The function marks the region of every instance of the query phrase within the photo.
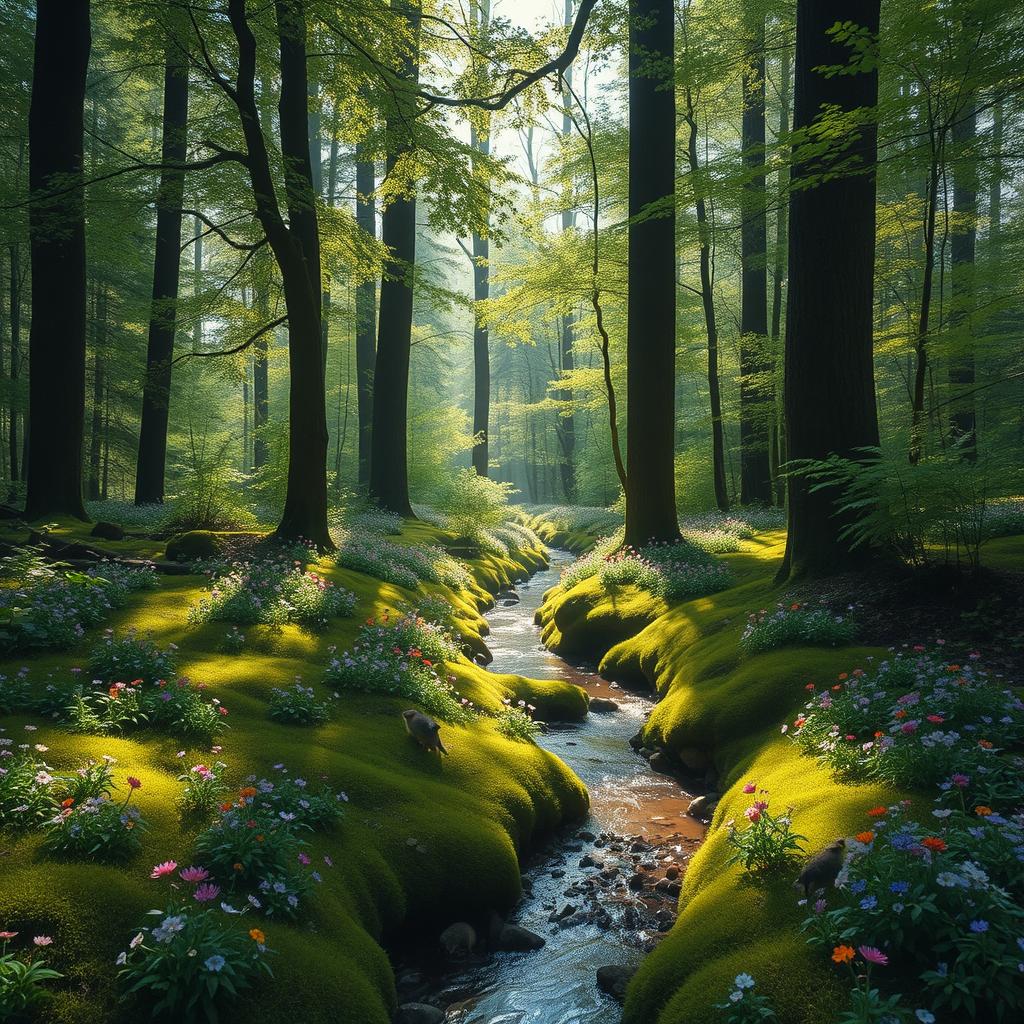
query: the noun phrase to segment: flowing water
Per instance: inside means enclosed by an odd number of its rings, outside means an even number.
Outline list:
[[[546,590],[557,583],[561,571],[574,556],[554,549],[550,567],[517,586],[515,597],[504,593],[487,616],[491,632],[486,641],[493,655],[491,671],[568,680],[586,688],[592,697],[609,697],[619,704],[618,712],[589,714],[583,723],[552,727],[537,740],[567,763],[585,783],[591,795],[591,816],[574,831],[561,835],[526,867],[524,897],[509,920],[545,937],[543,949],[521,953],[498,953],[457,970],[448,969],[430,980],[431,995],[414,995],[448,1010],[447,1021],[462,1024],[613,1024],[621,1018],[621,1007],[596,988],[596,970],[603,965],[634,967],[674,916],[675,894],[654,892],[654,881],[683,868],[703,836],[703,827],[684,814],[691,798],[674,779],[654,773],[628,742],[641,726],[652,705],[650,699],[607,683],[586,667],[571,663],[543,648],[534,615]],[[630,877],[642,874],[647,885],[630,889]]]

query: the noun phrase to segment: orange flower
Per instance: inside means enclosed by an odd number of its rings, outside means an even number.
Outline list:
[[[922,845],[928,849],[937,852],[944,852],[947,848],[945,841],[937,837],[927,837],[922,840]]]
[[[984,739],[979,741],[979,747],[987,750],[993,748],[993,743],[990,741]]]
[[[249,937],[262,946],[266,941],[266,937],[263,931],[258,928],[252,928],[249,932]]]
[[[848,963],[852,961],[855,955],[855,951],[852,946],[840,945],[833,948],[832,959],[836,964]]]
[[[961,671],[961,666],[958,664],[951,664],[947,666],[947,671],[953,673]]]
[[[243,798],[247,798],[256,796],[257,792],[256,788],[249,786],[251,787],[246,787],[240,790],[240,796]]]
[[[110,686],[108,692],[110,697],[116,699],[119,697],[119,689],[115,686]]]
[[[865,831],[857,834],[855,837],[857,841],[864,844],[868,844],[872,843],[875,837],[875,833],[872,831]]]
[[[884,816],[887,812],[887,808],[883,806],[877,806],[870,809],[866,812],[869,817],[879,817]]]
[[[845,681],[848,677],[848,673],[844,672],[839,674],[837,678],[841,681]]]
[[[243,871],[243,866],[240,862],[236,862],[233,866],[233,870],[238,871]]]
[[[74,798],[68,798],[61,802],[61,807],[68,808],[74,805]]]
[[[980,805],[975,807],[975,813],[979,816],[987,817],[993,813],[992,809],[989,807],[984,805]]]
[[[790,611],[796,611],[800,609],[800,605],[799,602],[793,602],[790,607]]]
[[[883,731],[875,731],[873,735],[875,739],[877,739],[881,738],[885,735]]]
[[[234,805],[230,802],[225,802],[220,805],[220,810],[223,812],[227,812],[231,810]]]
[[[261,843],[264,842],[264,835],[258,833],[255,837],[256,841]]]

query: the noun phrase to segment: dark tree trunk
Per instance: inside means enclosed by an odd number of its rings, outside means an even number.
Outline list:
[[[29,116],[29,187],[32,198],[29,223],[32,271],[32,319],[29,344],[31,366],[29,406],[30,442],[26,512],[27,519],[64,515],[87,519],[82,500],[82,478],[86,341],[86,268],[83,169],[84,96],[91,43],[89,0],[68,5],[64,0],[38,0],[31,102]],[[60,300],[56,302],[54,289],[59,288]]]
[[[238,109],[248,155],[247,164],[258,218],[280,269],[289,324],[289,456],[286,498],[277,536],[289,540],[303,538],[323,549],[333,548],[327,522],[326,460],[328,439],[320,340],[320,296],[318,231],[309,157],[306,101],[307,93],[304,8],[301,0],[276,0],[281,57],[281,95],[279,111],[289,223],[286,227],[278,204],[255,91],[256,41],[247,19],[245,0],[229,0],[229,17],[239,50],[238,72],[232,97]]]
[[[627,343],[627,472],[625,542],[638,547],[652,541],[671,541],[679,538],[674,484],[675,312],[675,95],[664,70],[674,68],[674,9],[670,0],[636,0],[630,11],[629,44],[629,200]]]
[[[489,426],[491,377],[488,327],[483,323],[478,306],[475,305],[473,342],[474,374],[473,430],[475,442],[472,452],[472,465],[478,475],[487,477],[489,462]],[[487,300],[489,296],[489,241],[487,236],[474,231],[472,235],[472,252],[474,295],[475,304]],[[478,136],[475,130],[471,129],[473,149],[485,155],[489,153],[489,139],[486,135]]]
[[[699,267],[702,303],[707,338],[709,396],[711,412],[712,428],[713,480],[717,507],[723,512],[728,511],[729,503],[725,471],[725,457],[720,385],[718,339],[711,264],[711,229],[708,222],[707,208],[697,151],[698,129],[691,87],[685,86],[684,91],[686,106],[684,117],[688,127],[687,153],[690,173],[693,183],[699,238]]]
[[[22,284],[20,266],[20,243],[12,242],[9,246],[10,268],[10,337],[11,341],[10,360],[10,380],[11,390],[9,420],[9,445],[10,479],[12,485],[19,480],[19,428],[20,403],[18,393],[18,385],[21,367],[21,292]]]
[[[170,389],[179,282],[184,172],[164,169],[157,199],[157,223],[151,310],[135,484],[135,504],[163,503],[164,495]],[[182,164],[186,158],[188,91],[188,70],[179,46],[170,40],[167,45],[164,83],[162,160],[164,164]]]
[[[413,196],[393,199],[382,215],[382,239],[390,253],[382,279],[374,385],[370,494],[385,508],[406,518],[412,516],[408,486],[407,441],[408,393],[413,305],[413,281],[416,235],[416,201]],[[396,108],[389,117],[386,132],[388,149],[387,174],[391,173],[400,157],[411,149],[410,128],[412,105],[410,95],[397,91]],[[420,8],[417,0],[392,0],[392,8],[407,17],[413,43],[401,63],[400,78],[414,86],[418,81]]]
[[[976,112],[972,99],[968,108],[961,112],[953,127],[952,140],[956,150],[954,169],[953,207],[954,224],[951,236],[951,265],[952,289],[949,327],[959,335],[952,340],[956,350],[950,362],[949,376],[954,398],[950,420],[951,433],[954,439],[962,441],[962,454],[972,463],[977,457],[976,417],[973,394],[962,394],[972,390],[975,383],[975,365],[972,320],[975,289],[974,285],[977,224],[977,177],[972,148],[976,130]]]
[[[369,485],[373,418],[374,368],[376,353],[376,334],[377,300],[375,280],[371,279],[357,284],[355,297],[357,398],[358,410],[358,482],[362,488]],[[356,219],[359,226],[369,237],[376,238],[375,170],[374,162],[365,158],[363,146],[356,146]]]
[[[790,198],[789,281],[785,360],[785,404],[789,458],[822,459],[833,453],[850,458],[861,448],[879,444],[873,369],[872,308],[875,237],[875,173],[878,135],[874,126],[866,123],[838,157],[796,157],[792,174],[797,187]],[[819,67],[847,63],[848,48],[833,41],[828,31],[838,21],[849,20],[875,34],[879,29],[880,0],[844,0],[840,4],[814,0],[798,0],[794,97],[794,131],[810,125],[826,104],[845,110],[876,107],[878,86],[877,71],[827,77]],[[849,544],[838,537],[845,522],[834,514],[836,494],[829,489],[813,491],[807,477],[795,477],[790,485],[788,546],[779,578],[839,572],[855,560]],[[847,161],[854,157],[861,171],[822,182],[815,176],[828,171],[832,160]]]
[[[764,153],[765,139],[765,80],[764,23],[763,14],[753,17],[748,24],[750,52],[744,67],[743,80],[742,142],[744,173],[741,206],[741,263],[740,434],[741,463],[740,498],[742,504],[771,503],[772,493],[768,446],[769,407],[766,383],[770,369],[767,359],[767,264],[766,201]]]
[[[924,262],[922,286],[915,349],[915,369],[912,393],[911,430],[909,457],[911,463],[917,463],[922,453],[923,444],[925,391],[928,370],[930,317],[934,275],[937,210],[941,171],[940,146],[934,126],[929,126],[929,132],[932,143],[927,185],[924,231]]]
[[[269,416],[268,343],[269,335],[265,333],[254,342],[253,375],[253,470],[259,470],[269,463],[269,448],[266,432]],[[270,281],[271,269],[268,262],[264,267],[255,288],[255,302],[257,310],[263,323],[270,321]]]
[[[776,239],[774,259],[771,327],[772,349],[776,359],[781,355],[779,345],[783,299],[783,284],[786,273],[786,258],[789,175],[787,162],[781,161],[777,173],[777,194]],[[780,396],[775,396],[773,457],[777,505],[785,505],[786,481],[781,469],[785,461],[784,431],[781,419]],[[780,63],[779,102],[779,140],[785,139],[789,133],[789,117],[791,65],[789,47],[783,47]]]
[[[105,372],[107,329],[107,292],[105,283],[100,282],[95,288],[93,342],[94,350],[93,375],[93,394],[89,456],[88,493],[89,500],[98,501],[103,497],[102,476],[102,460],[105,425],[106,376]]]

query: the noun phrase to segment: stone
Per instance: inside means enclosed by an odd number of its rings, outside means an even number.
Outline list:
[[[648,760],[652,757],[655,752],[654,750],[645,746],[638,747],[638,755],[647,760]]]
[[[711,799],[709,795],[699,795],[689,802],[687,813],[691,816],[701,821],[709,821],[712,816],[717,803]]]
[[[614,712],[619,710],[619,704],[615,701],[609,698],[599,697],[593,697],[589,703],[589,711],[597,713],[607,713]]]
[[[444,1011],[428,1004],[420,1003],[406,1003],[399,1007],[394,1020],[396,1024],[443,1024],[446,1015]]]
[[[628,984],[636,969],[620,965],[605,965],[598,969],[596,975],[597,986],[600,990],[619,1002],[623,1002]]]
[[[674,880],[678,878],[680,873],[678,866],[672,864],[666,870],[665,877],[671,880]]]
[[[502,928],[499,938],[497,948],[503,951],[529,951],[538,949],[544,946],[546,941],[543,937],[521,926],[513,924],[507,924]]]
[[[596,837],[594,833],[587,831],[580,831],[577,836],[582,840],[586,842],[591,842],[595,841]]]
[[[711,767],[711,758],[705,751],[695,748],[683,748],[676,752],[678,760],[691,772],[695,774],[702,775]]]
[[[464,957],[470,954],[477,943],[477,938],[475,930],[471,925],[465,922],[458,922],[451,925],[442,932],[439,939],[442,949],[451,957]]]
[[[641,750],[643,747],[643,743],[642,730],[640,730],[629,739],[629,745],[636,750]]]
[[[649,763],[652,770],[661,774],[671,775],[674,774],[674,767],[667,754],[662,751],[656,751],[651,755]]]
[[[678,896],[681,891],[681,882],[676,879],[662,878],[655,885],[655,890],[667,896]]]
[[[629,879],[628,884],[630,889],[634,891],[642,890],[645,887],[647,880],[646,876],[640,872],[635,872]]]
[[[98,521],[90,532],[90,536],[108,540],[117,541],[123,540],[125,536],[125,531],[121,526],[107,521]]]
[[[582,869],[589,868],[601,868],[603,865],[600,861],[595,859],[592,855],[588,854],[582,857],[579,863],[579,867]]]
[[[566,873],[564,869],[559,868],[551,871],[551,877],[558,879],[564,877]]]

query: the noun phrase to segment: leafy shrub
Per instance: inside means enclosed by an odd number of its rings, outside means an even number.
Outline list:
[[[1002,498],[989,502],[985,511],[985,518],[982,529],[986,539],[1004,536],[1024,534],[1024,499],[1018,498]]]
[[[225,574],[214,578],[210,596],[202,600],[189,611],[189,622],[194,625],[211,621],[223,621],[244,624],[282,625],[288,623],[298,623],[311,628],[324,628],[332,617],[352,615],[356,601],[354,594],[309,571],[304,571],[298,563],[281,560],[237,563]]]
[[[218,1021],[218,1007],[232,1001],[262,973],[273,976],[267,958],[266,936],[259,928],[253,928],[245,935],[230,925],[226,911],[219,912],[206,905],[175,900],[168,903],[164,910],[151,910],[149,914],[159,919],[159,924],[143,926],[117,959],[120,979],[128,995],[136,995],[149,1003],[151,1016],[186,1022]]]
[[[506,705],[495,717],[496,728],[501,735],[510,740],[526,742],[533,742],[535,737],[540,731],[539,725],[533,720],[532,715],[536,709],[520,699],[517,706],[513,706],[510,700],[506,699],[502,703]]]
[[[434,509],[443,516],[448,528],[460,538],[478,544],[487,531],[505,524],[509,519],[508,498],[514,491],[513,484],[498,482],[479,475],[473,469],[461,469],[454,472],[437,491],[434,496]]]
[[[826,608],[811,608],[805,603],[794,603],[787,605],[779,603],[771,614],[765,608],[750,614],[740,642],[745,653],[752,654],[774,649],[791,644],[802,644],[838,647],[853,643],[857,633],[857,625],[853,617],[835,615]]]
[[[997,688],[975,665],[978,656],[971,656],[965,664],[950,663],[919,645],[910,653],[901,653],[881,663],[870,675],[859,669],[841,675],[837,683],[812,697],[794,722],[793,736],[805,751],[845,774],[858,778],[876,778],[903,789],[934,785],[955,775],[967,781],[968,791],[978,803],[1000,806],[1024,800],[1024,784],[1018,763],[1000,753],[1002,748],[1017,746],[1024,733],[1024,704],[1012,690]]]
[[[134,629],[128,629],[119,636],[109,629],[104,632],[103,639],[90,650],[88,669],[93,679],[107,683],[121,681],[138,680],[152,684],[175,677],[175,645],[171,644],[162,651],[149,636],[140,636]]]
[[[59,814],[44,824],[43,850],[52,855],[69,858],[123,863],[140,849],[138,835],[147,829],[138,807],[128,805],[133,792],[142,786],[139,780],[129,777],[127,795],[123,801],[116,802],[106,795],[86,797],[82,802],[65,801]]]
[[[300,725],[316,725],[325,722],[329,716],[329,706],[324,702],[317,701],[313,688],[303,686],[298,680],[290,689],[273,688],[270,703],[269,714],[272,719],[289,724]]]
[[[34,548],[24,548],[14,555],[0,559],[0,650],[10,652],[43,647],[70,647],[84,636],[85,630],[102,622],[111,611],[123,605],[132,592],[157,587],[157,579],[151,567],[127,567],[112,563],[103,563],[84,572],[74,571],[46,561]]]
[[[48,947],[53,940],[48,936],[36,936],[26,959],[19,958],[17,954],[8,951],[9,942],[18,936],[18,932],[0,931],[0,1012],[0,1020],[20,1020],[49,995],[43,987],[44,982],[59,980],[64,975],[48,967],[42,959],[37,959],[35,953],[37,949]]]
[[[27,677],[29,671],[27,667],[23,667],[12,677],[0,673],[0,714],[11,714],[26,708],[31,700],[31,689]]]
[[[459,647],[442,627],[412,613],[369,621],[361,627],[352,648],[339,654],[333,647],[325,675],[325,683],[337,689],[407,697],[435,716],[454,722],[466,722],[472,715],[470,702],[459,698],[451,686],[451,680],[443,679],[439,671],[440,663],[458,657]]]
[[[834,896],[817,901],[803,925],[813,944],[830,949],[836,963],[852,961],[855,944],[870,962],[889,968],[888,988],[914,991],[915,1020],[1012,1019],[1024,1013],[1024,979],[1019,968],[1024,920],[1024,877],[1020,869],[1024,839],[1024,818],[1006,819],[986,806],[934,809],[931,825],[918,822],[910,815],[909,803],[869,809],[869,823],[849,846],[853,854],[839,876]],[[898,995],[889,999],[898,1007]]]
[[[245,646],[246,639],[245,634],[238,629],[237,625],[233,625],[225,635],[221,642],[220,648],[224,653],[231,654],[237,654],[241,653]]]
[[[734,821],[728,823],[727,841],[733,850],[728,860],[729,864],[741,863],[746,870],[762,872],[783,869],[802,853],[801,843],[806,841],[806,837],[792,831],[792,806],[783,815],[774,815],[768,810],[769,800],[768,790],[758,790],[755,783],[748,783],[744,788],[745,793],[759,795],[743,813],[747,823],[746,828],[738,829]]]
[[[226,766],[223,762],[217,761],[211,767],[201,763],[192,766],[184,773],[176,778],[185,786],[179,801],[179,806],[183,816],[197,816],[209,814],[215,811],[226,791],[226,787],[222,781],[221,776]]]
[[[48,765],[31,752],[23,750],[13,750],[13,739],[0,735],[0,829],[11,829],[17,831],[26,831],[39,827],[53,816],[58,806],[55,794],[55,780]]]

